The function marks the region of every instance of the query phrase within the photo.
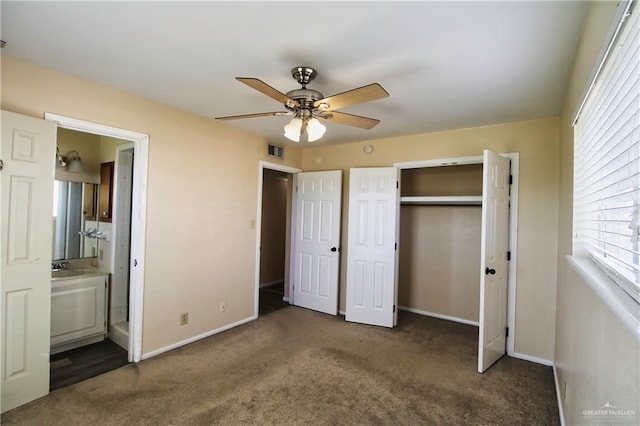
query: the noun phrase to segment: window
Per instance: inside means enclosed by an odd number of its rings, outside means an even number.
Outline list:
[[[575,125],[574,164],[574,254],[588,256],[618,285],[640,302],[640,104],[640,9],[633,13],[627,13],[586,98],[580,109]]]

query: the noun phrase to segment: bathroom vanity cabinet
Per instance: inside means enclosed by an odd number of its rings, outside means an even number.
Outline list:
[[[104,340],[107,332],[107,310],[108,274],[92,274],[52,280],[51,299],[51,353],[53,354]]]

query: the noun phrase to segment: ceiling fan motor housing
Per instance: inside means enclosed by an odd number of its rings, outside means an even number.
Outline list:
[[[300,105],[300,107],[307,108],[313,108],[313,103],[316,101],[324,98],[323,94],[318,91],[310,89],[302,88],[304,89],[297,89],[287,92],[286,96],[291,99],[297,101]],[[295,107],[285,103],[285,107],[290,110],[294,110]]]

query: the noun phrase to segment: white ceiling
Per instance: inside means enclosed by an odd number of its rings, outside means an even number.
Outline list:
[[[277,102],[237,81],[233,77],[256,77],[284,93],[300,87],[290,75],[291,68],[300,65],[315,67],[319,76],[308,86],[327,96],[374,82],[380,83],[390,94],[389,98],[347,108],[341,111],[382,120],[371,131],[329,123],[324,138],[314,144],[340,143],[554,116],[560,112],[586,10],[586,3],[570,1],[496,2],[188,2],[14,2],[1,1],[1,38],[7,42],[2,54],[82,77],[206,117],[211,117],[285,110]],[[224,122],[266,137],[269,141],[285,143],[282,128],[290,117],[267,117]]]

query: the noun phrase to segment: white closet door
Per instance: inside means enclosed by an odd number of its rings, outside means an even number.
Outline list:
[[[2,340],[1,369],[2,381],[1,409],[5,412],[49,393],[50,316],[51,294],[51,273],[53,214],[53,175],[56,134],[56,123],[3,111],[1,115],[1,130],[0,158],[4,163],[4,169],[0,171],[1,219],[0,280],[1,284]]]
[[[480,318],[478,356],[478,371],[482,373],[506,353],[508,268],[507,253],[509,249],[509,186],[510,160],[485,149],[483,163],[483,200],[481,240]]]
[[[349,203],[349,228],[346,290],[347,294],[346,320],[356,322],[380,326],[393,327],[395,322],[396,268],[396,223],[398,207],[397,170],[394,166],[387,168],[359,168],[350,170]]]
[[[341,207],[341,184],[342,171],[304,172],[296,174],[296,194],[295,223],[293,304],[302,307],[337,316],[338,306],[338,284]]]

